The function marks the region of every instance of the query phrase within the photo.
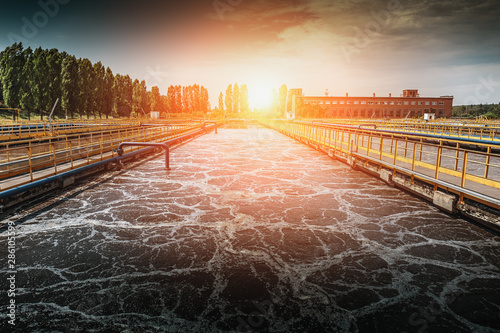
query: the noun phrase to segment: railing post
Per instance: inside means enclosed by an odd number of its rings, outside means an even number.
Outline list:
[[[490,145],[487,149],[486,165],[485,166],[484,178],[487,179],[488,177],[490,164],[491,154],[491,147]]]
[[[396,166],[397,164],[397,159],[398,145],[398,141],[396,138],[395,143],[394,152],[394,156],[393,165]],[[395,139],[391,140],[394,141],[394,140]]]
[[[436,163],[435,178],[437,181],[439,178],[439,171],[441,162],[442,152],[442,147],[441,144],[438,148],[437,159]],[[439,143],[442,144],[442,143],[443,142]]]
[[[462,171],[461,183],[461,187],[464,188],[465,188],[466,173],[467,167],[468,156],[468,152],[464,150],[464,155]]]
[[[89,149],[88,140],[89,139],[85,138],[86,154],[87,160],[87,164],[90,164],[89,155]]]
[[[384,140],[383,136],[381,136],[380,141],[380,154],[379,159],[382,160],[383,158],[383,150]]]
[[[458,169],[459,152],[460,144],[458,143],[457,142],[456,147],[455,160],[454,167],[454,171],[457,171]]]
[[[72,170],[74,165],[73,158],[73,151],[72,144],[71,140],[68,141],[69,143],[70,158],[71,170]]]
[[[33,171],[32,158],[32,154],[31,141],[28,147],[28,161],[29,165],[30,179],[32,183],[33,181]]]
[[[418,143],[414,142],[412,161],[412,171],[415,171],[415,167],[416,151],[417,144]]]
[[[53,158],[55,174],[57,174],[57,164],[55,148],[55,145],[52,141],[51,145],[53,153]]]

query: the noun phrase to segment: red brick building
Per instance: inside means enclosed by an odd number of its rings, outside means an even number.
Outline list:
[[[420,97],[417,90],[404,90],[402,94],[398,97],[392,97],[390,93],[388,97],[376,97],[374,93],[372,97],[350,97],[347,93],[345,97],[323,96],[316,97],[310,96],[303,96],[301,89],[293,89],[293,94],[292,111],[300,116],[300,106],[311,105],[324,111],[324,116],[332,118],[416,118],[421,117],[426,113],[434,113],[437,118],[452,117],[453,96],[429,97]]]

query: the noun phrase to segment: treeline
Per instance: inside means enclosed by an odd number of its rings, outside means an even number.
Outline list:
[[[158,87],[154,86],[148,91],[145,81],[132,80],[129,75],[114,74],[109,67],[105,68],[101,62],[92,63],[89,59],[76,57],[54,49],[47,50],[40,47],[34,50],[30,48],[24,49],[22,43],[16,43],[0,52],[0,97],[5,107],[21,109],[23,116],[29,119],[33,113],[39,114],[41,119],[51,111],[54,104],[59,97],[59,102],[53,116],[74,118],[75,116],[84,117],[129,117],[147,114],[151,111],[158,111],[165,114],[172,113],[188,113],[206,114],[210,109],[209,98],[207,89],[196,84],[188,87],[170,86],[167,95],[161,95]]]
[[[470,118],[475,118],[480,116],[484,116],[489,119],[500,119],[500,104],[489,104],[469,105],[453,106],[453,117]]]
[[[227,117],[237,116],[239,114],[246,114],[250,111],[248,99],[248,89],[245,83],[240,87],[237,83],[233,85],[231,83],[226,90],[226,95],[220,92],[218,100],[218,106],[217,108],[219,112],[223,112]]]

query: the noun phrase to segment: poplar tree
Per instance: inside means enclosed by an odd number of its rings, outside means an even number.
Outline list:
[[[34,108],[33,87],[35,83],[33,79],[33,68],[34,66],[33,61],[32,50],[33,49],[29,48],[23,51],[24,63],[22,74],[22,78],[20,94],[20,105],[22,109],[26,111],[28,120],[30,120],[31,116],[31,112]]]
[[[209,98],[208,90],[205,87],[201,86],[200,89],[200,107],[201,111],[205,114],[207,114],[210,109],[210,105]]]
[[[233,91],[231,83],[226,90],[225,104],[227,113],[231,114],[233,110],[233,96],[232,98]]]
[[[2,50],[1,52],[0,50],[0,101],[4,102],[3,101],[3,85],[4,67],[3,63],[4,61],[4,56],[6,52],[6,50]]]
[[[79,78],[79,87],[80,85],[79,98],[80,101],[79,106],[79,113],[81,119],[85,112],[88,120],[92,112],[92,97],[93,89],[92,84],[93,72],[93,68],[92,64],[89,59],[84,58],[78,60],[79,64],[79,72],[78,70]]]
[[[32,92],[33,92],[34,102],[35,107],[39,112],[40,116],[40,120],[43,120],[44,111],[47,111],[47,106],[49,103],[50,96],[49,85],[49,76],[47,75],[48,69],[47,60],[48,52],[40,47],[34,51],[33,56],[33,79],[35,83]]]
[[[176,106],[175,97],[175,87],[172,85],[170,85],[168,89],[167,96],[167,112],[174,113],[175,113]]]
[[[238,84],[236,82],[233,87],[233,107],[232,111],[235,113],[239,113],[240,111],[240,92]]]
[[[46,110],[50,113],[57,99],[61,97],[61,80],[62,60],[65,54],[60,52],[56,49],[52,49],[47,51],[46,50],[47,55],[46,59],[47,63],[47,71],[43,74],[47,76],[48,90],[48,98],[46,101],[45,111]],[[58,102],[54,111],[53,117],[61,114],[61,106]]]
[[[3,55],[2,64],[3,69],[2,74],[3,98],[4,103],[9,107],[14,108],[20,108],[20,94],[22,78],[22,71],[24,67],[24,60],[22,43],[16,43],[6,49]],[[13,111],[13,121],[17,112]]]
[[[191,87],[184,86],[183,88],[182,86],[182,98],[183,112],[190,112],[192,109],[193,105],[193,101],[191,97]]]
[[[92,75],[92,81],[91,83],[93,91],[92,106],[92,110],[95,118],[96,112],[99,116],[100,119],[102,116],[104,105],[104,96],[105,78],[106,72],[104,67],[100,61],[93,64]]]
[[[243,84],[240,89],[240,109],[242,113],[247,113],[249,112],[248,93],[248,89],[246,85],[247,84]]]
[[[287,87],[284,83],[279,89],[278,102],[278,116],[284,116],[286,111],[287,95],[288,92]]]
[[[180,85],[176,85],[178,86],[175,86],[175,105],[176,113],[181,113],[185,110],[183,109],[182,92],[182,88]]]
[[[150,98],[151,96],[151,110],[153,111],[157,111],[161,112],[163,111],[161,95],[160,94],[159,89],[157,86],[153,86],[152,88]]]
[[[62,73],[61,88],[62,92],[61,105],[65,112],[66,118],[69,114],[70,118],[73,118],[74,111],[78,109],[79,96],[78,71],[78,65],[75,57],[71,56],[67,56],[63,61],[62,66]]]
[[[224,109],[224,97],[222,92],[221,91],[218,99],[218,107],[220,111],[223,111]]]
[[[103,85],[103,109],[102,111],[105,115],[107,120],[111,114],[112,115],[113,108],[115,99],[115,95],[113,87],[114,87],[114,77],[113,73],[109,67],[106,70]]]

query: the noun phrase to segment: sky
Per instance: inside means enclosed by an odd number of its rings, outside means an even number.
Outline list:
[[[302,88],[305,95],[323,96],[327,88],[332,96],[370,96],[374,93],[378,96],[399,96],[404,89],[419,89],[420,95],[427,97],[454,95],[454,105],[500,103],[500,0],[337,0],[296,0],[286,1],[236,0],[132,1],[128,0],[86,1],[68,0],[12,1],[0,0],[0,50],[20,40],[25,47],[55,48],[95,62],[100,61],[115,73],[128,74],[134,79],[146,80],[148,87],[158,86],[165,95],[169,85],[184,85],[199,84],[208,88],[212,107],[216,106],[219,93],[224,92],[229,84],[248,84],[251,106],[257,106],[260,97],[283,84],[290,88]]]

